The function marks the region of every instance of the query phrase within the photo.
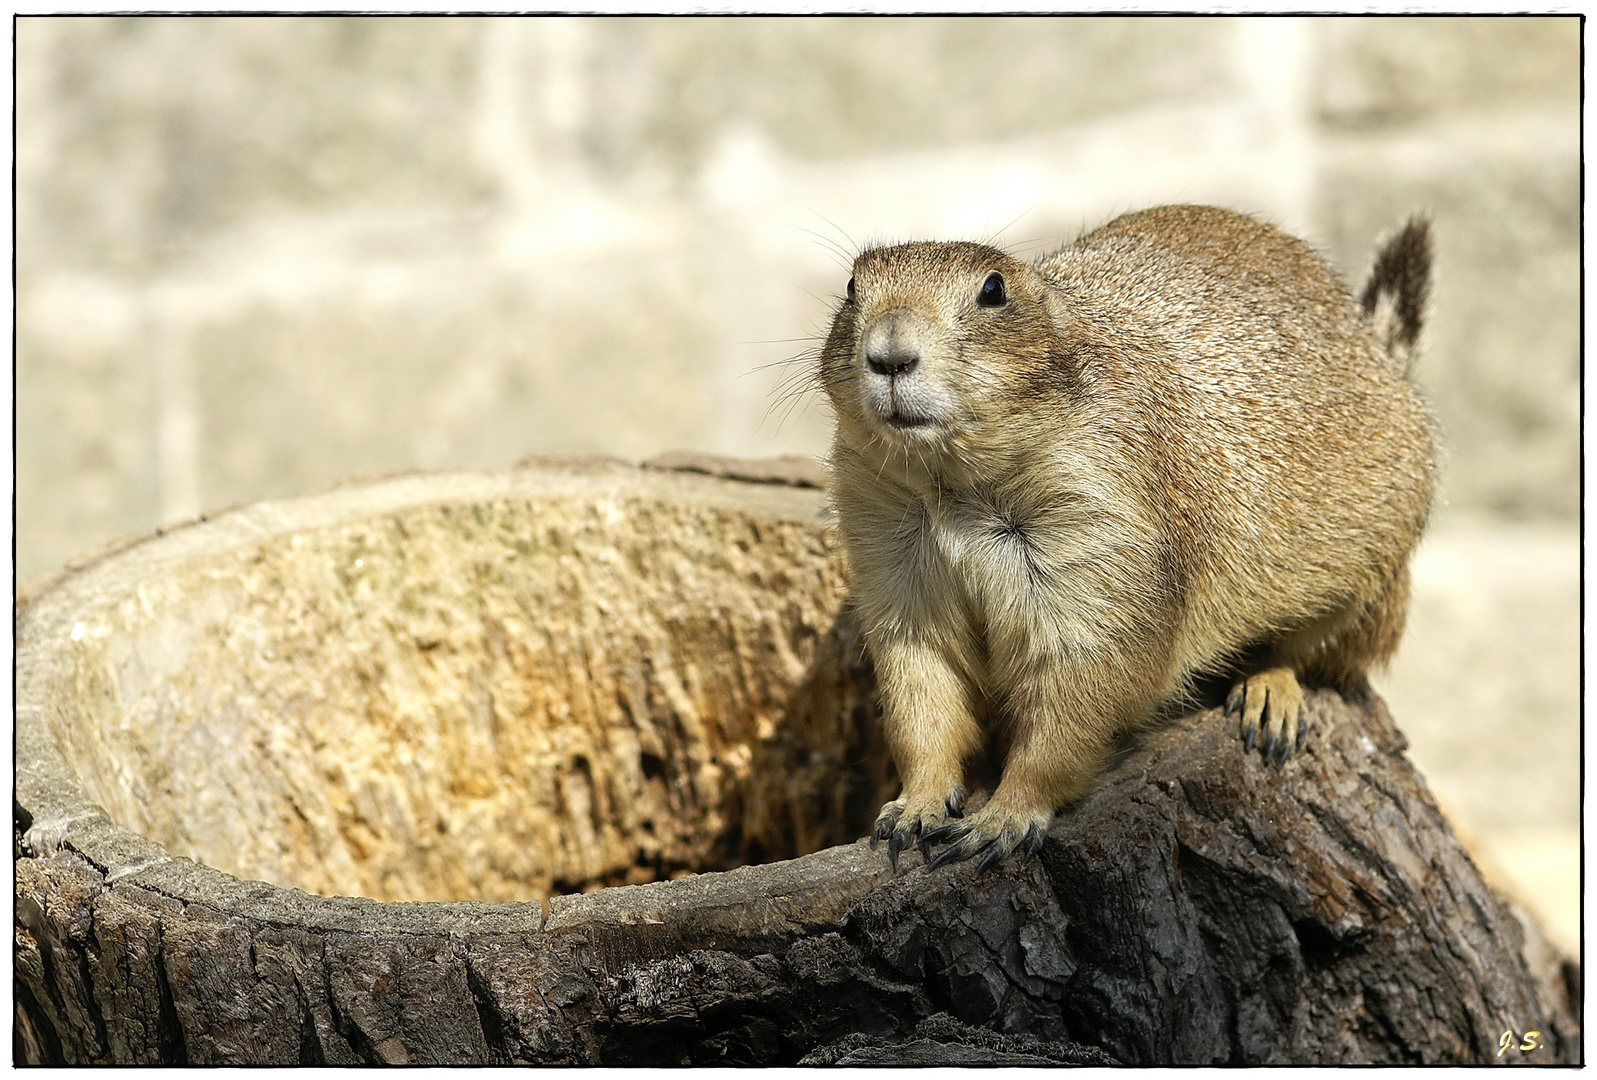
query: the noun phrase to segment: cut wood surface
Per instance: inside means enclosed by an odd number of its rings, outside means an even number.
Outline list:
[[[1278,771],[1243,750],[1233,725],[1212,708],[1173,721],[1128,748],[1087,799],[1060,815],[1039,858],[978,874],[970,863],[935,871],[855,843],[894,784],[872,712],[872,678],[846,611],[841,563],[824,525],[821,492],[696,459],[677,468],[544,462],[512,473],[415,475],[250,507],[122,548],[75,569],[18,605],[15,1054],[23,1062],[351,1063],[1065,1063],[1581,1061],[1577,969],[1549,948],[1532,922],[1488,889],[1431,800],[1382,704],[1313,693],[1305,749]]]

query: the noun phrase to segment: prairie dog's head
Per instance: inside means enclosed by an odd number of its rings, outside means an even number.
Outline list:
[[[1057,374],[1057,304],[1037,270],[989,246],[965,242],[918,242],[868,250],[859,255],[821,356],[821,376],[845,439],[926,450],[986,434],[1017,407],[1017,394],[1034,393]]]

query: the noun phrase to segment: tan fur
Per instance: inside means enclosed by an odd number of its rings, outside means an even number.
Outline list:
[[[1407,601],[1407,559],[1427,517],[1433,488],[1432,423],[1403,372],[1419,315],[1378,341],[1371,317],[1309,246],[1257,220],[1215,208],[1172,206],[1125,215],[1032,266],[979,243],[914,243],[862,252],[822,353],[821,379],[836,411],[835,498],[858,611],[880,680],[885,729],[904,785],[877,827],[894,854],[958,811],[967,763],[997,734],[1005,755],[1001,780],[983,809],[932,837],[956,842],[945,858],[1035,846],[1056,808],[1082,795],[1115,740],[1204,674],[1243,669],[1231,705],[1265,735],[1267,755],[1283,756],[1298,736],[1296,673],[1351,690],[1396,647]],[[977,296],[991,273],[1001,274],[1006,302],[983,307]]]

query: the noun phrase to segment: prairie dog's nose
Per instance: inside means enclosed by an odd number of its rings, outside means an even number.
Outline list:
[[[924,319],[909,310],[897,309],[887,312],[873,320],[867,328],[863,340],[863,352],[868,368],[877,374],[890,377],[909,373],[921,362],[927,327]]]

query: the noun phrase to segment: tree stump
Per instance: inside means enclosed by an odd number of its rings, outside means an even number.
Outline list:
[[[1577,975],[1520,912],[1487,889],[1402,753],[1403,741],[1380,703],[1312,693],[1305,750],[1279,771],[1263,765],[1214,708],[1174,720],[1127,749],[1090,796],[1060,816],[1039,858],[978,875],[970,863],[934,872],[855,844],[894,785],[820,492],[791,470],[679,457],[666,468],[547,461],[503,475],[435,474],[376,481],[230,512],[87,559],[18,603],[15,1044],[18,1061],[88,1063],[566,1063],[1378,1062],[1581,1061]]]

